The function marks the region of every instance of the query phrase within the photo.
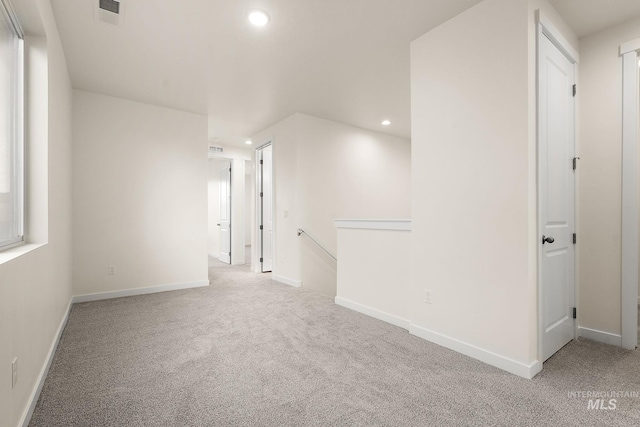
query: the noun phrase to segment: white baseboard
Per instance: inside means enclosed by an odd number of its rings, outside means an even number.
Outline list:
[[[542,370],[542,364],[538,361],[528,364],[522,363],[478,347],[413,324],[408,320],[399,317],[355,302],[341,297],[335,297],[335,303],[342,306],[408,330],[411,334],[455,351],[516,375],[529,379],[533,377]]]
[[[209,286],[209,280],[201,281],[176,284],[162,285],[144,288],[139,288],[117,291],[80,295],[71,297],[64,315],[57,330],[53,341],[48,352],[45,363],[42,368],[30,397],[29,405],[25,410],[18,425],[24,427],[28,427],[30,421],[37,403],[62,334],[66,326],[72,305],[76,303],[130,296],[176,290]]]
[[[208,252],[208,256],[212,257],[217,259],[218,258],[218,254],[216,253]]]
[[[582,327],[578,327],[578,335],[585,338],[595,341],[603,343],[620,347],[622,346],[622,337],[618,334],[614,334],[602,331]]]
[[[160,285],[148,287],[105,292],[89,294],[79,295],[73,297],[73,303],[78,303],[123,297],[138,295],[185,289],[195,288],[207,286],[210,284],[208,280],[199,281],[175,284]]]
[[[407,330],[409,330],[411,324],[410,321],[399,317],[361,304],[341,297],[336,296],[335,299],[336,304],[383,321]]]
[[[530,364],[525,364],[481,348],[413,324],[411,324],[409,330],[411,334],[427,340],[465,355],[511,373],[515,375],[529,379],[533,378],[542,368],[542,364],[537,360]]]
[[[272,279],[281,283],[286,284],[290,286],[297,287],[301,287],[302,285],[302,281],[300,280],[296,280],[292,279],[272,273]]]
[[[61,321],[59,325],[45,360],[45,362],[39,374],[35,385],[30,397],[28,406],[25,410],[18,425],[24,427],[28,427],[43,387],[60,340],[67,323],[70,312],[73,302],[73,298],[71,298]]]

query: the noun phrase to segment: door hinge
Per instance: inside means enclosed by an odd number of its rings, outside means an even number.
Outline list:
[[[263,257],[262,259],[261,257],[259,262],[263,263],[261,262],[263,262]]]
[[[577,85],[575,84],[573,84],[572,89],[573,96],[575,97],[577,93]]]
[[[263,160],[260,160],[260,164],[262,165],[263,164]]]
[[[576,319],[577,319],[577,311],[576,307],[573,307],[573,318]]]
[[[263,225],[260,225],[260,230],[263,230]]]
[[[579,158],[581,157],[574,157],[572,161],[572,165],[574,172],[577,168],[577,160],[581,159]]]
[[[231,252],[229,252],[228,255],[231,256]]]
[[[576,233],[573,233],[572,240],[574,245],[575,244],[577,243],[577,237]]]
[[[260,192],[260,195],[258,196],[263,197],[263,192]]]
[[[233,169],[229,168],[229,172],[233,171],[231,170]]]

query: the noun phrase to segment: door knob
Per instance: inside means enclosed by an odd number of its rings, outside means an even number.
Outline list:
[[[220,222],[219,224],[218,222],[217,226],[221,226]]]
[[[549,243],[553,243],[555,239],[552,237],[545,237],[543,234],[542,239],[542,244]]]

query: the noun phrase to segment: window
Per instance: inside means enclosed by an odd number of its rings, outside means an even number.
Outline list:
[[[24,192],[23,139],[23,34],[8,0],[0,0],[0,180],[0,249],[10,246],[23,241],[23,193]]]

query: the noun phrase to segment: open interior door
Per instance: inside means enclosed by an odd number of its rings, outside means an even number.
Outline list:
[[[539,38],[539,134],[538,153],[539,183],[540,279],[541,328],[542,354],[543,362],[575,337],[575,242],[574,238],[575,226],[575,147],[574,106],[575,84],[574,64],[542,33]]]
[[[218,257],[220,261],[231,265],[231,171],[230,162],[225,162],[225,163],[220,170],[220,189],[219,193],[220,203],[220,222],[219,226],[220,236],[220,249]]]
[[[259,244],[261,272],[271,272],[273,267],[273,217],[272,213],[273,207],[272,165],[272,146],[269,145],[257,150],[259,178],[259,191],[258,195],[259,201]]]

